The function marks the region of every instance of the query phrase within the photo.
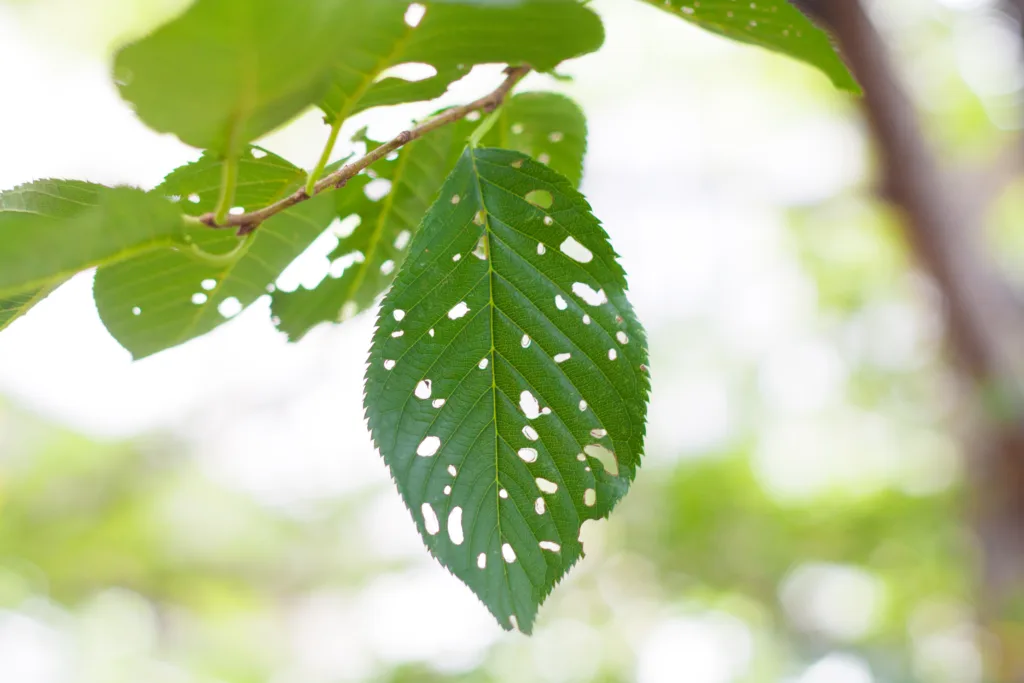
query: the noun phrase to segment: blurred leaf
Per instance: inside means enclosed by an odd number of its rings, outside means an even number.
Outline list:
[[[143,122],[157,131],[173,133],[186,143],[233,157],[244,144],[278,127],[324,96],[330,84],[332,67],[346,46],[342,37],[361,21],[353,21],[354,0],[197,0],[186,12],[139,41],[123,48],[116,56],[114,70],[122,97],[129,101]]]
[[[649,4],[679,17],[704,29],[736,41],[758,46],[787,55],[816,67],[826,74],[837,88],[860,94],[859,86],[838,54],[829,36],[785,0],[761,0],[755,3],[737,2],[733,0],[702,0],[698,4],[688,0],[642,0]]]
[[[370,107],[433,99],[443,95],[451,83],[463,77],[474,65],[488,63],[525,63],[540,71],[550,70],[566,59],[595,51],[603,44],[604,32],[600,19],[590,10],[575,2],[552,2],[548,0],[526,0],[520,3],[426,3],[426,12],[415,27],[406,21],[407,3],[383,2],[379,0],[351,0],[349,11],[360,20],[350,22],[336,38],[345,48],[335,72],[330,92],[320,103],[330,122],[343,120]],[[388,69],[401,64],[414,64],[432,69],[435,73],[421,80],[414,81],[392,76],[381,78]]]
[[[313,289],[301,288],[293,292],[276,291],[272,296],[272,313],[293,342],[301,338],[316,324],[341,320],[368,308],[393,280],[404,261],[408,245],[430,203],[434,201],[445,178],[455,164],[476,124],[465,120],[458,125],[444,127],[403,147],[394,158],[382,160],[373,165],[373,177],[363,174],[352,179],[338,194],[338,217],[347,222],[359,221],[349,236],[343,236],[330,258],[336,270]],[[485,145],[514,149],[536,157],[578,185],[581,177],[587,130],[583,112],[571,99],[552,93],[526,93],[513,97],[502,109],[497,123],[484,138]],[[389,181],[390,189],[382,199],[374,190]],[[371,150],[379,143],[367,141]]]
[[[646,339],[625,296],[625,277],[601,227],[584,199],[565,178],[515,151],[466,149],[410,246],[410,256],[382,305],[367,372],[365,405],[372,434],[430,551],[481,598],[504,628],[531,630],[538,606],[583,552],[578,538],[583,520],[606,517],[634,478],[642,450],[648,389]]]
[[[157,248],[180,243],[185,225],[176,206],[162,198],[128,187],[112,188],[80,181],[38,180],[0,194],[0,296],[7,297],[39,289],[50,288],[81,270]]]
[[[208,253],[224,255],[241,248],[237,258],[225,258],[224,263],[211,263],[181,251],[162,249],[98,270],[93,291],[100,316],[110,333],[136,358],[142,358],[209,332],[266,293],[282,271],[320,235],[333,218],[333,198],[327,193],[295,206],[263,223],[245,244],[230,230],[213,230],[201,225],[190,228],[187,236],[193,245]],[[260,148],[252,148],[241,157],[235,202],[246,211],[261,208],[300,188],[305,179],[305,173],[281,158]],[[197,161],[174,170],[153,193],[173,199],[190,215],[199,215],[212,210],[217,201],[222,162],[212,153],[206,153]]]
[[[0,331],[4,330],[20,317],[54,291],[64,281],[62,280],[53,284],[22,293],[0,298]]]

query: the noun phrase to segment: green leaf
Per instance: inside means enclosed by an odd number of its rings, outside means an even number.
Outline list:
[[[345,319],[371,306],[376,298],[389,286],[404,261],[407,247],[426,211],[436,197],[444,179],[456,163],[476,123],[465,121],[436,131],[403,147],[396,159],[380,161],[372,167],[377,181],[366,175],[356,176],[338,195],[338,216],[345,222],[359,222],[351,234],[343,237],[330,257],[336,268],[345,265],[312,289],[300,288],[293,292],[276,291],[272,296],[272,311],[280,329],[296,342],[317,324]],[[581,179],[587,132],[585,115],[573,101],[558,94],[537,92],[515,95],[500,111],[499,120],[484,139],[485,144],[514,149],[547,162],[550,167],[568,177],[575,187]],[[375,201],[366,194],[368,184],[390,181],[390,193]]]
[[[797,9],[785,0],[761,0],[749,3],[730,0],[642,0],[650,4],[707,30],[736,41],[754,45],[784,54],[816,67],[826,74],[837,88],[855,93],[861,93],[860,87],[838,54],[828,34],[818,28]]]
[[[585,200],[564,177],[516,152],[492,149],[468,150],[463,155],[414,239],[408,259],[381,308],[366,375],[366,410],[371,432],[430,551],[477,594],[504,627],[530,631],[539,605],[584,551],[578,539],[582,521],[605,517],[625,494],[641,460],[649,384],[645,335],[626,298],[625,276],[601,226]],[[530,196],[551,207],[545,210],[528,200]]]
[[[564,60],[597,50],[604,41],[603,27],[597,14],[577,3],[528,0],[518,4],[473,4],[427,3],[426,12],[415,27],[406,22],[407,3],[382,2],[378,0],[351,0],[350,11],[360,20],[351,22],[337,38],[346,48],[337,68],[330,91],[320,104],[330,122],[343,120],[370,107],[433,99],[443,94],[451,83],[463,77],[473,65],[488,63],[526,63],[541,71],[551,70]],[[391,67],[410,63],[430,65],[437,72],[418,82],[396,77],[381,77]]]
[[[338,36],[362,22],[358,14],[353,14],[354,1],[346,0],[197,0],[186,12],[139,41],[122,49],[116,56],[114,71],[122,97],[132,104],[141,120],[157,131],[173,133],[187,144],[233,156],[242,145],[276,128],[322,98],[330,85],[333,66],[346,47]]]
[[[59,280],[54,284],[18,294],[0,298],[0,332],[11,325],[14,321],[22,316],[56,289],[65,280]]]
[[[54,285],[81,270],[156,248],[181,243],[185,224],[177,207],[162,198],[128,187],[109,187],[78,181],[40,180],[0,193],[0,296],[4,297]]]
[[[190,227],[187,236],[192,245],[209,254],[222,256],[210,262],[186,251],[160,250],[98,270],[93,288],[99,314],[110,333],[138,359],[208,333],[265,294],[284,269],[316,239],[334,217],[333,198],[327,193],[297,205],[262,224],[251,236],[251,241],[243,242],[230,230],[215,230],[202,226]],[[300,188],[306,173],[281,158],[260,148],[251,148],[240,158],[236,202],[242,210],[257,210]],[[195,216],[212,210],[217,199],[222,163],[214,154],[206,153],[198,161],[173,171],[154,192],[177,200],[186,212]],[[224,256],[238,248],[238,257]]]

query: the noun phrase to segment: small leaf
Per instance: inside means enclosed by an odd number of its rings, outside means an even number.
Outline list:
[[[755,2],[739,2],[732,0],[642,0],[649,4],[680,17],[707,30],[739,42],[755,45],[790,56],[813,66],[825,73],[838,89],[860,94],[860,87],[838,54],[829,36],[786,0],[759,0]]]
[[[350,235],[343,237],[331,257],[333,272],[315,288],[273,293],[271,311],[292,342],[302,338],[316,323],[335,322],[368,308],[391,283],[405,259],[409,243],[429,205],[436,197],[444,179],[456,163],[476,123],[464,120],[457,125],[444,127],[402,148],[396,159],[379,161],[373,168],[376,179],[360,174],[338,193],[338,214],[344,224],[359,221]],[[581,177],[587,130],[584,114],[571,99],[557,94],[537,92],[515,95],[503,108],[497,123],[484,139],[484,143],[513,149],[539,157],[577,185]],[[371,199],[367,192],[390,181],[390,190],[382,199]]]
[[[0,332],[8,327],[17,319],[24,315],[29,310],[52,293],[65,280],[60,280],[54,284],[18,294],[0,298]]]
[[[550,70],[564,60],[597,50],[604,40],[603,26],[597,14],[576,2],[543,0],[527,0],[517,3],[424,3],[425,13],[414,21],[407,11],[410,5],[376,0],[351,0],[350,10],[360,21],[352,21],[338,39],[346,48],[336,69],[330,92],[320,103],[329,121],[343,120],[370,107],[433,99],[445,93],[450,84],[466,75],[473,65],[488,63],[525,63],[540,71]],[[427,77],[420,80],[411,80],[387,73],[388,69],[414,63]]]
[[[0,194],[0,296],[20,294],[39,288],[51,287],[81,270],[157,248],[180,243],[185,228],[179,209],[165,199],[128,187],[109,187],[77,181],[39,180]]]
[[[407,261],[382,306],[367,369],[365,405],[371,432],[430,551],[481,598],[503,627],[530,631],[539,605],[584,551],[578,539],[583,520],[604,518],[626,492],[641,461],[648,390],[646,337],[625,296],[625,277],[604,232],[585,201],[565,178],[516,152],[492,149],[466,150],[413,241]],[[535,189],[550,193],[554,202],[548,211],[530,204],[524,197]],[[577,243],[590,256],[570,255],[562,246]],[[607,471],[600,456],[617,462],[617,474]]]
[[[235,258],[228,258],[222,263],[209,263],[181,250],[162,249],[98,270],[93,291],[100,316],[110,333],[138,359],[208,333],[266,293],[284,269],[321,234],[333,217],[333,199],[328,192],[289,209],[262,224],[244,246],[231,230],[214,230],[200,226],[190,228],[187,235],[192,244],[211,254],[226,254],[237,248],[244,250]],[[241,156],[236,197],[240,210],[257,210],[300,188],[306,174],[278,156],[254,147]],[[222,163],[214,154],[206,153],[198,161],[175,170],[152,192],[176,199],[183,210],[195,216],[211,210],[216,203]]]
[[[144,38],[122,49],[116,56],[114,72],[122,97],[132,104],[140,119],[156,131],[174,133],[185,143],[233,157],[241,146],[286,122],[326,95],[335,61],[346,47],[337,37],[349,27],[361,23],[352,12],[353,0],[198,0],[181,15]]]

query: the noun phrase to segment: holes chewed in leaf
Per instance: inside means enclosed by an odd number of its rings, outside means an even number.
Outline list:
[[[436,535],[440,529],[439,522],[435,512],[429,503],[423,503],[421,506],[421,510],[426,530],[429,535]]]
[[[523,435],[530,441],[536,441],[539,439],[539,435],[536,429],[529,425],[525,425],[522,430]]]
[[[429,64],[417,62],[407,62],[389,67],[380,73],[375,80],[379,82],[389,78],[394,78],[410,82],[417,82],[429,79],[437,75],[437,69],[433,66]]]
[[[208,299],[207,295],[203,293],[194,293],[191,298],[191,302],[196,305],[201,305],[206,303]]]
[[[234,297],[228,297],[219,303],[217,309],[221,316],[225,318],[231,318],[240,313],[243,307],[239,300]]]
[[[405,249],[408,245],[411,239],[412,233],[408,230],[402,230],[396,237],[393,244],[394,248],[400,251]]]
[[[516,558],[516,554],[514,550],[511,545],[507,543],[502,543],[502,555],[506,563],[511,563],[515,562]]]
[[[452,489],[451,485],[446,485],[443,490],[443,492],[446,496],[451,494],[452,490]]]
[[[586,411],[588,407],[588,403],[584,400],[580,400],[579,405],[579,409],[582,413],[582,411]]]
[[[486,553],[479,553],[477,557],[477,567],[480,569],[485,569],[487,565],[487,558]]]
[[[518,135],[523,133],[525,129],[522,123],[516,123],[511,126],[511,133]]]
[[[534,507],[536,514],[541,515],[545,514],[546,508],[546,503],[543,497],[539,497],[535,500]]]
[[[413,394],[418,398],[422,400],[430,399],[432,388],[432,381],[428,379],[419,381]]]
[[[143,310],[139,307],[137,306],[132,308],[132,315],[137,316],[141,315],[142,311]]]
[[[456,506],[451,511],[448,518],[447,525],[448,534],[451,541],[456,545],[461,545],[464,540],[464,536],[462,522],[462,507]]]
[[[618,476],[619,472],[619,465],[615,454],[607,448],[600,444],[591,444],[584,448],[585,453],[591,457],[598,459],[602,464],[607,472],[614,476]]]
[[[553,494],[557,492],[558,486],[556,483],[546,479],[537,477],[535,481],[539,489],[544,493],[549,494]]]
[[[460,259],[461,261],[462,255],[459,253],[455,253],[452,257],[452,261],[457,263]]]
[[[447,472],[454,478],[457,474],[457,468],[453,465],[449,465],[447,468]]]
[[[520,408],[528,419],[533,420],[540,416],[540,408],[539,403],[532,393],[525,390],[521,392],[519,404]]]
[[[447,316],[449,319],[454,320],[461,318],[467,314],[471,310],[464,300],[455,305],[448,311]]]
[[[616,334],[616,338],[619,343],[624,345],[629,343],[629,337],[625,332],[619,331]]]
[[[451,198],[451,204],[456,205],[460,203],[461,199],[460,195],[456,194],[454,194]]]
[[[526,201],[541,208],[547,209],[551,207],[553,203],[553,197],[550,191],[541,189],[529,191],[524,197]]]
[[[474,214],[473,223],[478,226],[483,226],[485,223],[485,213],[483,210],[479,210]]]
[[[397,361],[390,359],[384,361],[383,365],[386,370],[392,370],[395,366]]]
[[[417,455],[424,457],[429,457],[435,455],[440,448],[441,444],[440,438],[436,436],[426,436],[421,442],[417,448]]]
[[[539,242],[537,246],[537,253],[538,255],[542,255],[546,254],[547,249],[543,242]]]
[[[187,199],[190,203],[197,204],[201,201],[200,194],[192,193],[187,196]]]
[[[523,348],[527,348],[531,345],[531,340],[529,336],[524,334],[521,340],[521,347]]]
[[[414,28],[418,26],[422,20],[427,10],[425,6],[419,3],[411,3],[407,9],[404,16],[404,20],[407,26]]]
[[[568,308],[568,304],[564,298],[560,295],[556,295],[555,299],[556,309],[563,311]]]
[[[532,463],[536,462],[538,458],[538,454],[537,449],[526,447],[518,449],[518,455],[525,463]]]
[[[613,361],[617,359],[617,351],[614,349],[609,349],[608,354],[608,358]]]
[[[380,272],[384,275],[389,275],[394,271],[396,266],[394,261],[390,259],[383,261],[380,267]]]
[[[391,336],[393,338],[398,338],[403,337],[405,333],[404,330],[397,330],[393,332],[392,331]]]
[[[479,361],[478,366],[479,369],[483,370],[487,368],[489,363],[489,359],[485,357]]]
[[[214,289],[217,285],[217,280],[210,278],[202,280],[201,285],[202,289],[209,291]]]
[[[607,434],[607,430],[603,429],[592,429],[590,433],[592,437],[597,438],[604,438]]]
[[[390,180],[377,178],[367,183],[363,190],[366,197],[373,202],[379,201],[388,195],[392,189],[392,183]]]
[[[261,159],[267,156],[267,152],[261,149],[257,148],[251,148],[251,154],[254,159]]]
[[[595,291],[592,287],[585,283],[579,282],[575,282],[572,286],[572,290],[575,295],[580,298],[586,303],[591,306],[596,306],[604,304],[608,302],[607,296],[603,289]]]
[[[396,321],[400,322],[404,319],[406,314],[404,310],[396,309],[393,313],[393,317]]]
[[[553,552],[558,552],[561,550],[561,546],[557,543],[552,541],[546,541],[539,541],[539,547],[544,550],[547,550]]]
[[[542,164],[548,164],[550,161],[550,156],[546,153],[542,153],[536,158]]]
[[[486,260],[488,256],[487,240],[486,235],[480,237],[472,253],[476,257],[481,260]]]
[[[560,131],[554,131],[549,134],[548,138],[550,142],[555,143],[561,142],[564,138],[564,134]]]
[[[590,263],[593,259],[593,253],[572,236],[568,236],[560,245],[560,249],[565,255],[574,260],[581,263]]]
[[[544,216],[543,221],[544,225],[549,227],[554,225],[554,221],[553,217],[549,216]]]
[[[446,403],[446,399],[442,398],[437,398],[432,403],[432,408],[439,409]]]
[[[593,507],[596,503],[596,490],[591,488],[587,488],[584,493],[583,500],[584,504],[588,507]]]
[[[591,324],[591,319],[589,315],[585,314],[582,316],[582,320],[583,324],[587,325]]]
[[[507,490],[503,488],[498,491],[499,498],[504,499],[508,499],[509,495]]]
[[[560,364],[565,362],[571,359],[571,353],[561,353],[555,355],[553,359],[556,363]]]

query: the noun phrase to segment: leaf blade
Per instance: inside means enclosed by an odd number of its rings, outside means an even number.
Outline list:
[[[485,148],[464,153],[416,236],[407,261],[382,306],[366,376],[366,412],[373,436],[430,551],[482,599],[504,628],[530,629],[541,601],[583,553],[577,536],[583,520],[605,517],[628,488],[641,459],[647,391],[645,336],[625,296],[625,277],[603,231],[585,201],[565,178],[517,153]],[[432,528],[425,505],[441,520],[459,508],[465,530],[463,543]],[[597,442],[616,454],[617,473],[608,472],[588,450]],[[572,292],[577,281],[600,287],[602,298],[591,307]],[[576,260],[559,248],[570,238],[587,247],[592,258]],[[537,188],[552,193],[551,209],[543,211],[525,199]]]

